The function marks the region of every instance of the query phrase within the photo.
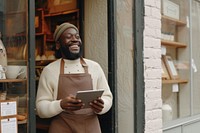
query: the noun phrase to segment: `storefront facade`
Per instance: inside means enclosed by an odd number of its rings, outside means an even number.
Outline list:
[[[200,115],[199,103],[200,91],[198,83],[199,77],[199,73],[198,68],[200,68],[198,47],[200,27],[200,2],[197,0],[140,0],[85,0],[80,2],[80,15],[79,22],[84,42],[84,56],[100,63],[106,75],[114,97],[113,107],[108,113],[100,117],[103,132],[116,133],[187,133],[191,132],[196,133],[199,131]],[[35,99],[36,88],[35,77],[35,69],[37,66],[35,51],[38,47],[35,37],[41,36],[35,28],[35,1],[15,0],[16,4],[18,8],[11,6],[14,1],[5,0],[0,2],[1,19],[0,22],[0,29],[3,35],[2,39],[7,51],[9,57],[8,64],[14,64],[18,63],[19,66],[27,66],[27,80],[22,79],[10,80],[9,79],[1,80],[0,84],[14,84],[16,87],[23,86],[27,103],[24,108],[28,118],[20,124],[20,130],[25,129],[23,132],[28,132],[32,133],[36,132]],[[27,53],[19,57],[12,55],[12,50],[28,44]],[[20,90],[16,95],[23,98]],[[23,114],[21,107],[17,112]],[[12,16],[16,10],[18,15]],[[13,93],[16,91],[11,91],[8,93]],[[169,10],[173,11],[170,15]],[[14,22],[18,22],[17,26]]]
[[[84,6],[85,11],[84,26],[85,36],[90,36],[88,29],[93,31],[92,33],[97,33],[96,38],[93,37],[89,38],[85,37],[85,47],[85,57],[91,58],[98,61],[102,66],[107,74],[110,85],[112,90],[115,97],[112,112],[109,117],[111,121],[109,124],[109,131],[114,132],[140,132],[144,130],[144,116],[145,112],[144,107],[144,85],[143,68],[143,56],[142,54],[143,48],[141,44],[143,44],[143,29],[141,28],[144,24],[143,19],[143,10],[144,6],[142,1],[133,1],[129,0],[125,1],[111,1],[107,2],[103,1],[92,1],[86,0]],[[28,62],[29,74],[28,72],[29,81],[28,79],[29,88],[28,92],[29,96],[28,112],[29,116],[28,123],[27,121],[28,127],[27,132],[35,132],[36,126],[36,122],[34,113],[35,89],[35,75],[34,71],[30,71],[35,69],[35,39],[31,36],[35,36],[34,20],[35,16],[34,7],[35,3],[32,1],[27,1],[25,8],[28,12],[27,16],[26,25],[28,26],[27,39],[29,43],[29,55]],[[90,42],[96,42],[100,47],[87,46],[94,43]],[[96,10],[96,13],[91,14],[95,9],[91,7],[99,7],[99,10]],[[92,19],[94,18],[89,16],[96,16],[98,14],[100,14],[97,19]],[[137,39],[133,39],[133,32],[139,31],[135,34],[134,34]],[[132,45],[135,40],[137,46]],[[134,13],[131,11],[135,8],[137,8]],[[142,23],[134,23],[136,20]],[[134,58],[136,63],[134,70]],[[134,90],[134,81],[136,89],[138,91]],[[95,25],[99,25],[98,26],[97,30]],[[139,19],[135,19],[137,15]],[[134,75],[138,77],[134,79]],[[102,51],[97,50],[102,48]],[[2,10],[4,6],[2,3]],[[136,110],[134,113],[134,106]],[[2,41],[6,44],[5,40]],[[8,4],[13,2],[7,2]],[[96,32],[92,30],[96,29]],[[93,57],[94,54],[97,57]],[[17,5],[19,1],[15,4]],[[136,28],[134,29],[134,25]]]

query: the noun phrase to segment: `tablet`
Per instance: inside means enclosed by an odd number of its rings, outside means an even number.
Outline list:
[[[79,91],[77,92],[76,97],[77,99],[81,99],[84,104],[85,104],[84,108],[89,108],[90,107],[89,103],[94,100],[98,98],[99,97],[101,97],[104,91],[105,90],[101,89],[99,90],[93,90]]]

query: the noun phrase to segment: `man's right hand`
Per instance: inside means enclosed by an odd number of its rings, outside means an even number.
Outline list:
[[[76,99],[75,96],[71,95],[70,95],[65,98],[61,100],[60,104],[62,109],[66,110],[67,111],[73,111],[80,110],[84,105],[80,99]]]

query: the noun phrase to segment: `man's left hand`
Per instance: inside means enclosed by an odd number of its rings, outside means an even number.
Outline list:
[[[98,113],[102,111],[104,107],[104,102],[103,101],[100,97],[90,103],[91,108],[92,108],[95,113]]]

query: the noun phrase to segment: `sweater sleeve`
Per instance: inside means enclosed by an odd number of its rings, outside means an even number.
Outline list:
[[[60,100],[56,100],[55,98],[55,94],[54,93],[55,89],[57,89],[56,84],[56,79],[55,77],[50,70],[46,67],[45,67],[42,72],[40,78],[37,92],[36,101],[36,106],[37,114],[42,118],[49,118],[54,116],[62,112],[62,108],[60,106]]]
[[[99,73],[97,84],[97,89],[103,89],[105,90],[102,96],[103,97],[101,97],[104,102],[104,106],[103,110],[98,114],[103,114],[109,111],[112,105],[113,97],[112,92],[111,94],[110,88],[108,84],[107,80],[103,71],[101,67],[99,66],[101,65],[98,65],[98,69],[96,70],[100,70],[99,71],[98,75]]]

